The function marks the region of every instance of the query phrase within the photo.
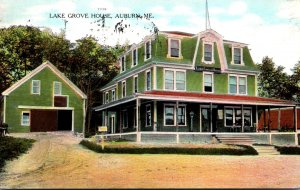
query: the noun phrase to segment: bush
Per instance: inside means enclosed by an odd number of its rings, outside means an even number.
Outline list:
[[[31,148],[32,144],[36,141],[32,139],[19,138],[15,138],[7,136],[3,137],[0,137],[0,170],[1,172],[6,160],[11,160],[18,157],[21,154],[27,152],[28,149]]]
[[[298,146],[275,146],[276,148],[280,153],[280,154],[295,155],[300,155],[300,147]]]
[[[229,148],[196,148],[174,147],[112,147],[106,146],[103,151],[101,147],[101,146],[94,143],[86,140],[83,140],[79,143],[89,149],[99,153],[108,153],[129,154],[180,154],[201,155],[257,155],[258,153],[253,147],[245,145],[236,145],[242,148],[241,149]]]

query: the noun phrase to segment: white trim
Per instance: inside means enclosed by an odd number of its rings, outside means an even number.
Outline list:
[[[152,125],[152,110],[151,106],[152,108],[151,104],[148,104],[144,107],[146,108],[145,113],[146,114],[145,118],[146,116],[145,121],[145,126],[147,127],[151,127]],[[150,122],[149,120],[150,124],[151,125],[147,125],[147,108],[149,108],[150,106]]]
[[[247,87],[248,89],[247,80],[248,82],[247,77],[247,75],[230,74],[229,74],[228,77],[228,94],[237,95],[241,95],[245,96],[248,95],[248,91]],[[236,83],[237,87],[236,85],[237,92],[235,93],[231,93],[230,90],[230,78],[231,76],[236,77]],[[245,94],[241,94],[239,91],[239,82],[240,84],[239,78],[245,78],[245,92],[246,90]]]
[[[32,80],[31,83],[31,94],[34,95],[40,95],[41,93],[41,81],[39,80]],[[38,88],[38,92],[36,93],[33,92],[34,83],[37,82],[38,82],[38,86],[35,86]]]
[[[62,83],[58,81],[53,81],[53,96],[58,96],[62,95]],[[55,85],[58,84],[59,84],[59,94],[55,94]]]
[[[138,93],[139,90],[138,85],[138,75],[134,75],[133,78],[133,94]],[[135,84],[137,88],[138,89],[135,89]],[[136,78],[136,83],[135,81]],[[134,91],[136,90],[136,92]]]
[[[206,64],[213,64],[215,63],[214,56],[214,44],[213,42],[203,41],[202,56],[203,54],[202,58],[202,62]],[[205,45],[211,45],[212,47],[212,60],[210,61],[205,61]]]
[[[49,109],[58,110],[74,110],[74,107],[62,107],[46,106],[33,106],[19,105],[18,108],[21,109],[44,109],[51,110]]]
[[[186,79],[186,70],[173,69],[165,68],[163,70],[163,89],[166,91],[178,91],[182,92],[186,91],[187,82]],[[166,71],[170,71],[173,72],[173,87],[175,88],[171,89],[166,89],[165,86],[165,73]],[[184,74],[185,85],[185,89],[183,90],[177,90],[177,80],[176,73],[179,72],[183,72]]]
[[[231,49],[232,57],[231,64],[233,65],[237,65],[244,66],[245,65],[243,61],[243,48],[241,47],[236,46],[232,46]],[[240,53],[242,54],[240,54],[241,64],[236,64],[234,61],[234,49],[240,49]]]
[[[30,126],[31,122],[31,115],[30,111],[22,111],[21,114],[21,126]],[[29,123],[28,124],[24,124],[23,115],[24,113],[28,113],[29,115]]]
[[[125,98],[126,96],[126,80],[123,80],[121,84],[122,86],[121,85],[121,90],[122,94],[121,92],[121,98]]]
[[[253,123],[252,119],[253,119],[252,107],[243,107],[243,111],[242,113],[242,106],[224,106],[224,127],[230,127],[234,126],[237,127],[242,127],[243,125],[243,123],[241,125],[236,125],[235,122],[236,114],[236,110],[241,110],[241,115],[242,123],[243,121],[242,117],[243,119],[244,115],[243,117],[243,112],[245,113],[244,111],[246,110],[250,110],[250,127],[253,127]],[[226,109],[232,109],[233,111],[233,116],[232,114],[233,121],[233,125],[227,125],[226,122]]]
[[[205,93],[214,93],[214,73],[212,72],[203,72],[203,78],[202,79],[203,83],[202,87],[203,86],[202,92]],[[212,91],[210,92],[206,92],[205,89],[205,75],[211,75],[212,81]]]
[[[116,88],[117,84],[113,84],[113,85],[100,89],[102,91],[110,90],[114,88]]]
[[[152,43],[150,38],[149,40],[145,41],[144,46],[144,61],[150,60],[152,57],[152,48],[151,47]],[[150,54],[149,58],[145,57],[147,56],[147,44],[149,41],[149,50]]]
[[[178,115],[177,116],[178,109],[177,111],[176,106],[178,105],[170,103],[165,103],[164,105],[163,116],[164,122],[164,126],[170,126],[172,127],[177,126],[177,117]],[[165,110],[165,108],[166,106],[173,107],[174,111],[174,125],[166,125]],[[179,125],[178,123],[178,126],[187,126],[187,119],[186,121],[187,117],[186,104],[179,104],[178,107],[184,107],[185,111],[185,125]]]
[[[72,131],[74,131],[74,110],[72,110]]]
[[[112,97],[112,101],[115,101],[116,99],[116,92],[115,88],[111,90]]]
[[[105,104],[109,103],[109,92],[107,90],[105,93]]]
[[[7,122],[6,121],[6,96],[4,96],[4,103],[3,107],[4,105],[3,112],[3,123]]]
[[[169,36],[168,41],[168,51],[167,58],[182,59],[183,57],[181,51],[181,39],[176,38],[172,37],[170,38]],[[175,57],[171,56],[171,42],[172,40],[177,41],[178,41],[179,48],[179,52],[177,53],[179,53],[178,57]]]
[[[122,73],[126,71],[126,55],[122,55],[124,56],[121,56],[120,61],[120,66],[121,70],[120,68],[120,73]],[[123,64],[123,57],[124,59],[124,67]]]
[[[151,91],[152,87],[152,75],[151,77],[152,73],[150,68],[149,70],[146,70],[145,73],[145,91]],[[147,83],[147,74],[150,73],[150,86],[149,90],[148,90],[147,86],[148,88]]]
[[[47,67],[50,69],[60,78],[74,90],[81,98],[85,99],[88,97],[73,83],[61,72],[53,65],[48,61],[46,61],[28,74],[20,80],[12,85],[12,86],[3,92],[2,91],[2,95],[8,95],[17,88],[21,86],[24,83],[33,77],[41,71]]]
[[[136,47],[136,48],[132,50],[132,65],[131,66],[132,68],[138,65],[138,47]],[[136,51],[136,60],[134,60],[134,51]],[[134,66],[134,61],[136,61],[136,63]]]

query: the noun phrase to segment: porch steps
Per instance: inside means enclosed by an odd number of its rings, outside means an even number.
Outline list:
[[[216,139],[221,143],[226,144],[234,144],[247,145],[251,145],[256,142],[249,136],[245,135],[216,135]]]
[[[276,155],[280,155],[280,151],[279,153],[276,148],[274,146],[268,145],[257,145],[253,146],[260,156]]]

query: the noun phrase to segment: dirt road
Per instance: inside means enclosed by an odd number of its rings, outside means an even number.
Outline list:
[[[138,155],[98,154],[84,148],[77,143],[81,140],[69,134],[57,133],[33,133],[29,134],[16,134],[16,136],[28,136],[37,140],[30,152],[22,156],[17,160],[11,161],[5,166],[6,172],[0,174],[0,188],[121,188],[144,188],[149,187],[156,188],[160,187],[167,188],[188,188],[186,187],[205,188],[229,187],[238,188],[268,188],[291,187],[300,187],[300,156],[207,156],[173,155]]]

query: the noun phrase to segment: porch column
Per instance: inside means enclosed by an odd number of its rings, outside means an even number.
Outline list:
[[[242,125],[241,123],[242,127],[241,125],[242,129],[242,132],[244,132],[244,107],[242,103],[241,107],[242,121]]]
[[[294,106],[294,123],[295,137],[295,145],[298,145],[298,141],[297,126],[297,108],[298,107]]]
[[[256,129],[255,130],[257,133],[258,129],[258,107],[256,104],[255,108],[256,120],[255,119],[256,123],[256,127],[255,125]]]
[[[264,122],[263,129],[265,133],[266,131],[266,109],[264,107]]]
[[[281,120],[281,110],[279,107],[278,112],[278,123],[277,128],[278,126],[278,132],[281,128],[281,122],[280,124]]]
[[[153,131],[157,131],[157,102],[155,99],[153,103],[154,104],[154,108],[153,123]]]
[[[212,118],[212,101],[210,104],[210,131],[213,132]]]
[[[140,131],[140,99],[138,98],[136,98],[136,140],[137,142],[141,142],[141,135],[139,131]]]
[[[271,130],[270,121],[270,106],[268,106],[268,132],[272,131]]]
[[[177,122],[178,116],[178,110],[179,104],[177,100],[176,102],[176,112],[175,116],[176,126],[176,132],[178,132],[178,120]]]

